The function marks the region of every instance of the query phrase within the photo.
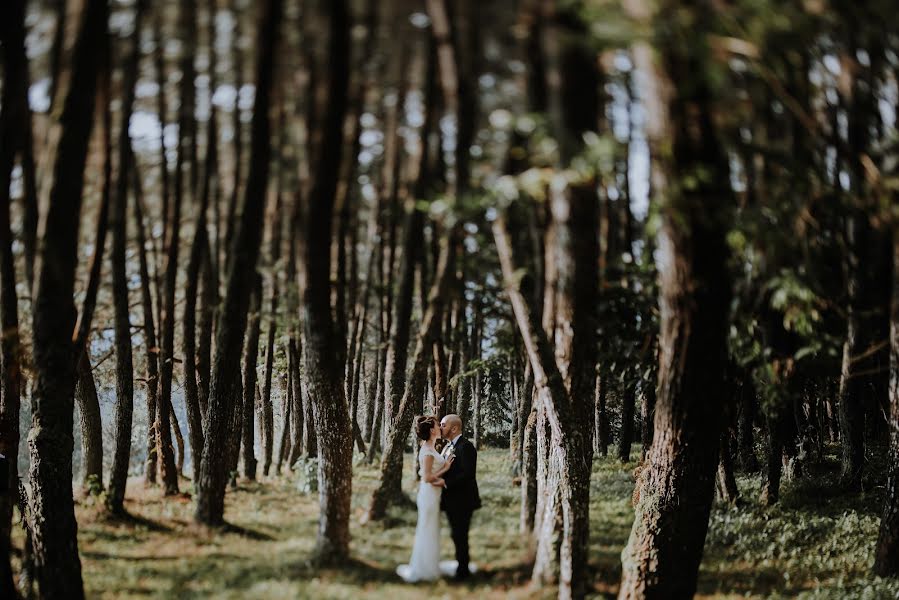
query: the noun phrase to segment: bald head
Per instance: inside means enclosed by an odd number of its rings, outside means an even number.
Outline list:
[[[441,419],[440,426],[443,438],[452,440],[453,438],[462,433],[462,420],[457,414],[448,414]]]

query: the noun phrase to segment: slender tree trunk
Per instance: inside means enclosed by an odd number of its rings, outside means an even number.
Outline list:
[[[261,311],[262,281],[258,273],[254,278],[247,319],[247,331],[242,360],[243,404],[241,428],[242,436],[244,478],[255,480],[257,464],[254,454],[254,416],[259,414],[260,426],[264,448],[269,448],[272,435],[261,408],[265,401],[264,392],[260,395],[256,372],[261,328]],[[271,454],[269,449],[267,462],[271,462]],[[268,476],[268,468],[263,473]]]
[[[77,376],[75,394],[79,410],[81,435],[82,457],[82,489],[85,494],[92,493],[99,493],[102,489],[103,458],[102,439],[102,426],[98,395],[88,353],[86,349],[81,352],[77,368]]]
[[[653,421],[654,421],[656,395],[656,381],[642,381],[641,400],[641,439],[642,445],[641,462],[645,461],[651,447],[654,435]]]
[[[621,462],[629,462],[631,454],[631,446],[633,442],[634,432],[634,420],[635,400],[632,387],[623,384],[620,389],[621,407],[621,426],[619,434],[617,454],[618,458]]]
[[[598,374],[596,381],[595,396],[594,433],[595,445],[594,452],[604,457],[608,455],[608,447],[610,443],[610,430],[607,406],[607,398],[608,376],[602,376]]]
[[[787,406],[769,408],[766,418],[769,430],[765,478],[759,502],[764,506],[771,506],[778,502],[779,496],[781,479],[783,475],[783,462],[785,453],[793,453],[787,450],[794,443],[795,433],[795,423],[791,403]]]
[[[34,281],[34,267],[37,245],[38,210],[36,172],[34,152],[34,136],[28,96],[31,80],[25,46],[25,29],[23,21],[25,8],[17,0],[5,14],[2,34],[4,50],[3,57],[4,82],[10,82],[9,90],[4,92],[3,105],[6,109],[8,131],[4,131],[4,152],[8,152],[11,168],[14,163],[16,150],[20,155],[24,192],[24,210],[21,235],[24,252],[27,289],[32,290]],[[58,76],[58,64],[53,64],[54,57],[58,61],[57,51],[61,52],[62,38],[59,28],[51,52],[51,80],[50,97],[52,102],[53,87]],[[64,20],[65,3],[61,1],[57,7],[59,20]]]
[[[143,330],[146,358],[146,378],[147,422],[148,426],[147,437],[147,456],[144,472],[145,484],[156,484],[156,451],[157,445],[155,425],[158,385],[158,352],[151,287],[146,248],[147,241],[145,234],[142,204],[143,203],[139,172],[133,151],[130,152],[131,171],[135,195],[134,208],[141,286],[141,302],[144,324]]]
[[[297,348],[296,339],[290,338],[288,345],[288,351],[293,371],[292,376],[293,392],[291,398],[293,404],[290,410],[292,439],[288,465],[291,469],[303,452],[303,435],[305,428],[305,423],[303,411],[303,388],[301,380],[300,364],[302,357]]]
[[[284,395],[282,397],[281,408],[282,426],[280,438],[278,456],[276,464],[276,474],[282,474],[282,466],[289,458],[291,450],[290,445],[291,441],[290,432],[290,414],[293,403],[294,385],[294,371],[293,358],[288,350],[286,353],[288,360],[288,378]]]
[[[21,99],[27,92],[19,87],[27,87],[27,60],[25,54],[25,0],[14,0],[8,5],[3,23],[0,27],[0,45],[2,52],[4,85],[0,99],[0,192],[0,452],[5,458],[8,471],[6,481],[0,482],[0,597],[17,598],[11,562],[10,544],[13,510],[18,498],[18,460],[20,405],[20,393],[23,381],[22,377],[15,267],[10,218],[10,183],[15,161],[15,148],[9,141],[23,136],[23,129],[31,130],[31,119],[27,104]],[[26,278],[31,279],[30,267]],[[33,244],[31,259],[33,265]]]
[[[738,424],[739,458],[740,465],[745,471],[754,472],[759,470],[759,465],[755,450],[754,425],[757,408],[756,393],[750,377],[745,377],[737,389],[739,412]]]
[[[170,176],[165,135],[165,130],[168,123],[168,109],[166,93],[167,73],[166,75],[165,44],[163,26],[164,14],[163,5],[157,3],[154,21],[154,64],[157,83],[157,109],[160,126],[159,150],[160,204],[161,240],[164,245],[167,239],[168,218],[171,196]],[[163,308],[164,275],[157,243],[153,241],[156,313],[155,320],[159,327],[161,336],[162,320],[161,315]],[[151,481],[155,484],[158,468],[156,450],[157,442],[151,455],[154,472]],[[159,395],[160,384],[158,380],[156,394]],[[150,241],[154,237],[151,232]],[[152,226],[148,231],[153,232]]]
[[[336,0],[328,6],[329,26],[327,109],[324,116],[321,145],[310,194],[310,204],[303,253],[306,281],[302,304],[305,339],[305,376],[309,391],[320,456],[318,464],[320,519],[315,555],[319,564],[337,564],[345,562],[349,555],[349,525],[352,482],[352,434],[344,388],[340,380],[343,373],[339,350],[334,344],[343,344],[346,340],[337,340],[330,300],[330,254],[333,213],[340,171],[343,141],[343,127],[347,109],[350,41],[348,5],[345,0]]]
[[[533,579],[540,584],[552,577],[553,563],[559,562],[559,596],[566,598],[581,595],[580,587],[584,584],[588,519],[588,477],[583,466],[577,466],[588,457],[583,429],[591,422],[582,418],[586,408],[573,399],[574,393],[587,383],[572,371],[561,372],[546,333],[534,324],[538,312],[528,304],[521,290],[504,217],[498,217],[493,224],[493,233],[502,268],[505,286],[534,374],[538,394],[536,424],[538,434],[542,425],[539,411],[543,409],[550,436],[548,441],[549,459],[540,474],[539,441],[537,447],[537,481],[547,490],[545,500],[536,507],[535,523],[537,542]],[[561,303],[557,308],[560,322],[566,321],[578,331],[574,343],[567,341],[574,353],[569,364],[573,371],[585,360],[594,365],[596,357],[577,344],[590,329],[583,330],[586,315],[578,312],[588,308],[580,303],[587,298],[563,297],[573,292],[572,286],[580,279],[572,270],[576,248],[584,252],[589,247],[596,248],[586,240],[578,240],[570,247],[560,244],[559,283]],[[562,216],[561,206],[557,206],[556,217],[560,233],[569,227]],[[584,233],[583,228],[571,227],[572,236],[562,235],[563,239],[577,240]],[[572,220],[585,207],[572,202]],[[580,215],[596,236],[591,220]],[[563,525],[559,537],[555,536],[557,521]],[[566,379],[571,391],[566,389]],[[592,461],[586,460],[588,468]]]
[[[201,423],[205,424],[208,407],[211,371],[212,340],[215,323],[215,312],[218,306],[219,268],[221,237],[221,188],[218,164],[218,111],[214,104],[211,108],[207,131],[206,154],[201,193],[201,202],[212,205],[215,239],[211,240],[208,226],[204,235],[205,241],[202,253],[200,308],[196,363]],[[210,78],[210,90],[216,90],[218,86],[217,71],[217,53],[215,48],[216,30],[216,17],[218,0],[208,0],[207,12],[208,24],[208,39],[210,58],[207,70]],[[194,455],[194,462],[198,462],[199,455]],[[204,217],[208,218],[204,210]]]
[[[136,90],[136,84],[140,61],[140,39],[145,0],[140,0],[134,5],[134,27],[124,68],[122,114],[117,145],[118,167],[116,190],[110,213],[110,227],[112,231],[111,261],[115,323],[116,383],[115,444],[109,490],[106,500],[107,509],[113,514],[124,514],[124,500],[130,463],[133,408],[133,382],[134,378],[126,253],[128,224],[127,211],[130,170],[138,166],[131,160],[131,143],[126,124],[130,122]]]
[[[733,461],[729,443],[730,433],[725,430],[721,436],[719,455],[719,462],[716,477],[716,488],[720,499],[724,502],[730,504],[736,504],[739,499],[739,494],[734,473]]]
[[[90,363],[90,331],[97,300],[109,223],[108,219],[111,200],[112,156],[111,130],[112,126],[109,65],[107,61],[108,47],[104,51],[104,71],[100,76],[98,108],[102,116],[103,175],[100,207],[98,213],[94,248],[88,271],[88,279],[75,331],[76,348],[82,351],[75,357],[77,373],[76,397],[79,407],[82,438],[82,470],[83,488],[85,492],[98,493],[103,490],[103,471],[102,424],[98,397]]]
[[[233,145],[234,160],[232,185],[227,208],[223,249],[226,255],[218,259],[221,270],[220,279],[227,279],[230,272],[230,262],[233,257],[231,253],[236,229],[238,224],[238,201],[240,196],[242,180],[244,134],[243,130],[242,111],[239,105],[239,98],[235,98],[232,114]],[[244,56],[239,42],[232,44],[233,54],[232,61],[235,78],[234,85],[236,90],[240,90],[244,84]],[[233,13],[238,15],[242,12],[239,0],[231,0],[230,7]],[[237,40],[241,33],[241,19],[237,18],[235,22],[234,35]]]
[[[380,482],[373,494],[367,514],[372,521],[384,518],[388,505],[402,500],[402,468],[405,443],[412,425],[414,407],[423,396],[427,383],[427,371],[432,349],[442,321],[443,304],[449,286],[459,239],[456,231],[452,230],[446,233],[442,242],[438,266],[428,300],[428,304],[421,323],[408,382],[397,412],[394,425],[390,428],[380,467]]]
[[[537,409],[533,407],[528,416],[523,433],[522,456],[522,497],[520,515],[520,532],[529,540],[533,540],[537,499],[537,434],[536,430],[537,422]],[[530,393],[534,395],[533,386]],[[531,547],[530,552],[535,551]]]
[[[42,193],[42,205],[48,208],[42,227],[42,247],[37,261],[32,330],[32,341],[35,382],[32,397],[32,422],[29,437],[31,493],[29,500],[29,527],[33,537],[35,575],[41,598],[84,598],[72,492],[73,417],[76,358],[81,349],[73,339],[76,313],[73,299],[78,235],[86,156],[93,123],[93,113],[98,71],[106,41],[107,5],[101,0],[85,2],[80,12],[74,12],[73,45],[70,50],[71,63],[66,66],[58,88],[58,107],[50,141],[52,161]]]
[[[367,463],[373,463],[377,454],[381,449],[381,432],[384,408],[384,403],[381,399],[383,394],[383,371],[379,368],[382,363],[383,349],[381,347],[376,354],[374,395],[370,399],[370,412],[369,421],[371,424],[368,450],[367,457]]]
[[[240,361],[250,301],[250,287],[245,284],[253,276],[258,257],[262,234],[262,225],[271,152],[270,137],[269,100],[272,92],[274,57],[282,8],[281,0],[267,0],[262,7],[257,38],[256,91],[251,129],[251,157],[243,211],[230,254],[226,292],[216,337],[208,414],[204,430],[205,443],[197,487],[197,504],[194,518],[197,522],[211,526],[222,525],[224,517],[224,498],[229,466],[226,461],[229,454],[229,444],[239,437],[235,415],[240,413]],[[243,415],[246,420],[253,416]]]
[[[200,364],[200,355],[197,350],[196,335],[196,308],[201,277],[201,269],[205,271],[204,260],[209,250],[209,244],[206,213],[209,205],[213,170],[217,160],[216,153],[216,112],[214,106],[209,121],[206,162],[196,220],[194,236],[191,246],[186,274],[186,283],[183,316],[182,362],[184,379],[184,397],[187,413],[194,481],[199,477],[200,459],[204,442],[203,437],[204,405],[198,381],[205,366]],[[205,297],[210,282],[204,279],[203,284]]]
[[[270,221],[271,226],[269,258],[272,266],[270,283],[271,293],[266,343],[263,386],[262,395],[262,404],[260,408],[260,420],[264,454],[263,475],[268,476],[272,460],[274,441],[274,423],[272,401],[272,373],[273,369],[279,297],[279,286],[277,273],[274,268],[280,257],[281,235],[281,224],[277,216],[280,210],[281,203],[280,198],[281,190],[277,189],[275,195],[275,201]]]
[[[890,340],[890,457],[882,516],[876,548],[873,569],[874,574],[880,576],[895,576],[899,571],[899,231],[893,221],[893,271]]]
[[[406,207],[406,220],[400,265],[399,285],[394,306],[394,315],[392,319],[392,327],[385,365],[386,399],[386,413],[391,420],[397,411],[406,387],[406,372],[411,323],[414,286],[414,275],[418,249],[423,243],[423,234],[424,216],[411,200]],[[388,421],[388,428],[392,428],[394,423]]]

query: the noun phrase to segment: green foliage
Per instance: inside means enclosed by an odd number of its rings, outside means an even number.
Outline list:
[[[611,377],[625,388],[633,389],[640,385],[655,385],[658,364],[657,357],[659,318],[657,299],[658,287],[654,263],[648,257],[640,262],[622,262],[615,278],[608,280],[601,292],[598,323],[599,361],[604,376]]]

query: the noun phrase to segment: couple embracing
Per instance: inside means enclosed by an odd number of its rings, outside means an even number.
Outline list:
[[[419,455],[419,473],[421,478],[417,495],[418,518],[410,564],[397,567],[397,573],[408,582],[437,580],[441,575],[440,554],[440,510],[446,511],[455,548],[456,559],[455,580],[464,580],[471,576],[468,537],[472,515],[481,505],[476,479],[477,452],[473,444],[462,436],[462,421],[458,415],[450,414],[439,421],[430,416],[416,418],[416,434],[421,444]],[[441,438],[448,441],[442,452],[438,452],[436,444]]]

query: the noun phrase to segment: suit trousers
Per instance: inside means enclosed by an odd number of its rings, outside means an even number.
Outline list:
[[[469,548],[469,530],[473,514],[472,510],[461,509],[463,510],[452,510],[446,511],[450,526],[452,539],[455,547],[455,555],[458,565],[457,576],[464,576],[470,574],[468,565],[470,561]]]

